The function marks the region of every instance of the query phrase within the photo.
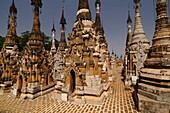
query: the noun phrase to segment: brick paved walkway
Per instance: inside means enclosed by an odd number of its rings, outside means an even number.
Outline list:
[[[122,76],[121,78],[120,74],[116,74],[114,83],[112,85],[109,96],[105,101],[103,105],[88,105],[90,104],[80,105],[69,102],[65,102],[57,100],[52,98],[53,92],[50,93],[41,97],[37,98],[33,100],[24,100],[16,99],[12,98],[9,94],[5,95],[0,95],[0,113],[137,113],[137,112],[134,108],[134,103],[132,97],[132,92],[130,91],[125,90],[125,87],[122,81],[121,80]]]

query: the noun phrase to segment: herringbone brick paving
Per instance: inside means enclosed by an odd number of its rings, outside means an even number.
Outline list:
[[[54,96],[54,92],[52,92],[48,94],[37,98],[33,100],[26,100],[16,99],[11,97],[10,94],[2,95],[0,95],[0,113],[137,113],[136,108],[135,110],[134,102],[132,96],[132,91],[125,90],[125,87],[121,79],[120,73],[116,73],[115,75],[115,79],[111,86],[108,98],[105,100],[103,105],[99,105],[81,104],[75,104],[71,102],[65,102],[51,98]]]

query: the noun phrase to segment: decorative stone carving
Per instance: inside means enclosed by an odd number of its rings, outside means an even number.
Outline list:
[[[20,54],[18,48],[18,38],[16,32],[16,21],[17,9],[16,9],[14,1],[13,1],[9,11],[10,11],[9,17],[8,30],[5,41],[3,45],[2,51],[0,53],[0,76],[1,74],[0,78],[2,90],[5,88],[9,87],[15,83],[16,81],[16,77],[19,70],[19,63],[21,55]],[[2,87],[3,84],[6,87]]]
[[[95,95],[100,96],[103,92],[108,90],[108,88],[104,89],[102,81],[103,80],[102,76],[105,76],[106,82],[108,79],[108,70],[110,70],[109,63],[110,65],[110,59],[106,40],[104,34],[100,34],[96,33],[95,27],[98,25],[94,26],[94,22],[91,21],[91,15],[90,10],[88,4],[88,0],[79,0],[79,7],[77,14],[77,19],[72,30],[72,33],[69,34],[68,39],[68,45],[67,50],[61,51],[57,50],[58,58],[57,62],[62,62],[63,64],[58,63],[60,68],[56,67],[55,71],[59,79],[57,80],[57,84],[61,82],[65,85],[61,86],[57,85],[57,90],[59,90],[64,93],[68,93],[70,97],[82,96],[82,98],[86,95]],[[65,80],[61,80],[63,75]],[[102,42],[98,39],[102,38]],[[63,69],[63,72],[61,72],[61,69]],[[83,7],[83,9],[81,8],[80,7]],[[82,4],[87,4],[85,5]]]
[[[53,90],[52,85],[54,85],[53,83],[53,79],[51,75],[53,64],[53,59],[51,55],[45,50],[42,38],[40,28],[39,13],[39,8],[43,7],[42,6],[42,4],[41,0],[32,0],[32,3],[31,3],[34,7],[34,15],[33,26],[31,34],[29,38],[29,40],[26,45],[26,47],[20,61],[18,64],[20,69],[19,70],[16,77],[16,82],[17,83],[14,85],[18,87],[13,87],[13,94],[18,97],[24,98],[28,98],[33,99],[37,97],[38,96],[40,96],[39,93],[41,90],[40,83],[45,92],[52,90]]]

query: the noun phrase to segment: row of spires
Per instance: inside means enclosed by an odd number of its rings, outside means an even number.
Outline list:
[[[149,42],[146,37],[145,34],[142,24],[140,13],[140,4],[139,6],[140,0],[134,0],[135,5],[136,3],[135,14],[136,12],[135,22],[134,31],[132,35],[132,27],[131,29],[132,20],[130,16],[130,11],[128,11],[128,17],[127,21],[128,27],[128,34],[126,42],[126,46],[128,47],[131,42],[132,44],[137,42],[137,39],[138,41],[140,37],[145,43],[149,43]],[[168,28],[169,26],[167,11],[167,0],[158,0],[157,2],[157,6],[156,10],[160,13],[157,13],[156,24],[154,36],[153,41],[153,45],[155,45],[157,41],[160,41],[158,40],[157,39],[157,35],[159,30],[164,28]],[[159,8],[162,7],[164,8]],[[164,24],[159,24],[162,23]]]
[[[60,39],[59,43],[60,41],[58,49],[59,50],[63,51],[67,46],[65,32],[65,25],[67,24],[66,19],[64,15],[64,6],[62,9],[62,13],[60,21],[61,27],[62,25],[61,30],[61,35]],[[56,49],[55,46],[55,39],[54,41],[55,37],[55,32],[56,32],[55,26],[53,21],[53,27],[51,31],[52,31],[52,36],[54,36],[54,38],[52,38],[53,42],[52,40],[52,48],[50,49],[54,48]],[[55,54],[55,51],[54,52]]]
[[[12,35],[16,35],[17,37],[16,28],[16,22],[17,8],[15,6],[14,0],[12,0],[12,4],[10,8],[9,23],[8,28],[8,32],[7,37]],[[36,17],[34,17],[34,22],[35,23],[33,26],[31,34],[32,36],[36,31],[36,33],[40,33],[40,27],[39,16],[39,7],[41,8],[43,4],[42,3],[40,0],[36,1],[38,0],[30,0],[32,1],[31,4],[36,8],[33,10],[38,10],[38,11],[34,12]],[[91,20],[91,14],[89,6],[88,0],[79,0],[79,3],[78,10],[81,10],[88,9],[88,10],[85,14],[79,13],[79,15],[77,15],[77,22],[79,19],[84,20]],[[95,23],[96,31],[98,32],[102,32],[100,33],[104,34],[104,31],[101,23],[100,12],[101,3],[100,0],[96,0],[95,4],[96,8],[96,14]],[[65,25],[67,24],[66,20],[64,16],[64,7],[62,7],[62,13],[60,21],[61,26],[62,24],[61,31],[61,35],[59,47],[63,48],[64,46],[64,49],[67,45],[65,37]],[[55,28],[54,22],[53,24],[52,33],[55,33],[56,29]],[[12,41],[7,41],[10,42]],[[37,23],[38,21],[38,25]]]
[[[9,13],[8,28],[8,32],[6,38],[4,47],[5,46],[6,48],[6,46],[11,45],[14,47],[16,45],[18,45],[17,37],[16,26],[17,22],[16,24],[17,7],[16,9],[14,0],[12,0],[12,5],[10,7],[9,11],[10,15]],[[36,8],[33,9],[37,11],[34,11],[35,14],[33,27],[32,30],[30,39],[31,41],[31,37],[36,38],[32,35],[39,33],[37,34],[41,34],[40,29],[39,12],[39,7],[41,8],[43,4],[42,3],[42,2],[38,0],[39,1],[35,0],[32,0],[31,5],[32,5]],[[64,16],[64,6],[62,9],[62,13],[60,21],[60,23],[62,26],[60,43],[59,46],[63,46],[61,45],[67,46],[65,38],[65,30],[66,20]],[[54,23],[53,24],[52,33],[55,33],[56,31]],[[39,36],[40,41],[41,40]],[[55,37],[54,38],[55,40]]]

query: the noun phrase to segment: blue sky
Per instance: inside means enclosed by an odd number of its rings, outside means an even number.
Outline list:
[[[126,39],[127,31],[127,26],[126,24],[128,8],[128,4],[130,5],[131,17],[134,23],[134,13],[135,13],[133,0],[101,0],[102,4],[101,15],[101,17],[105,31],[106,38],[109,45],[109,49],[111,52],[112,48],[118,55],[124,54],[125,43]],[[45,34],[49,36],[50,36],[52,27],[53,19],[54,17],[55,26],[57,31],[56,34],[57,34],[56,39],[59,40],[60,36],[60,30],[61,26],[59,22],[61,16],[62,4],[62,0],[42,0],[43,4],[42,13],[40,16],[41,22],[41,31],[46,33]],[[33,20],[33,14],[32,9],[34,8],[30,5],[31,1],[32,0],[15,0],[15,4],[18,10],[17,19],[17,33],[19,37],[22,32],[23,32],[27,30],[31,32]],[[155,27],[154,13],[153,4],[153,0],[141,0],[142,7],[141,8],[141,15],[144,28],[147,37],[150,42],[152,39]],[[65,16],[67,20],[66,33],[67,37],[71,31],[73,27],[73,23],[75,22],[76,18],[76,12],[78,8],[78,0],[65,0]],[[0,35],[2,36],[6,36],[7,30],[7,25],[9,10],[12,0],[0,0]],[[94,20],[95,16],[95,0],[89,0],[89,2],[93,20]]]

